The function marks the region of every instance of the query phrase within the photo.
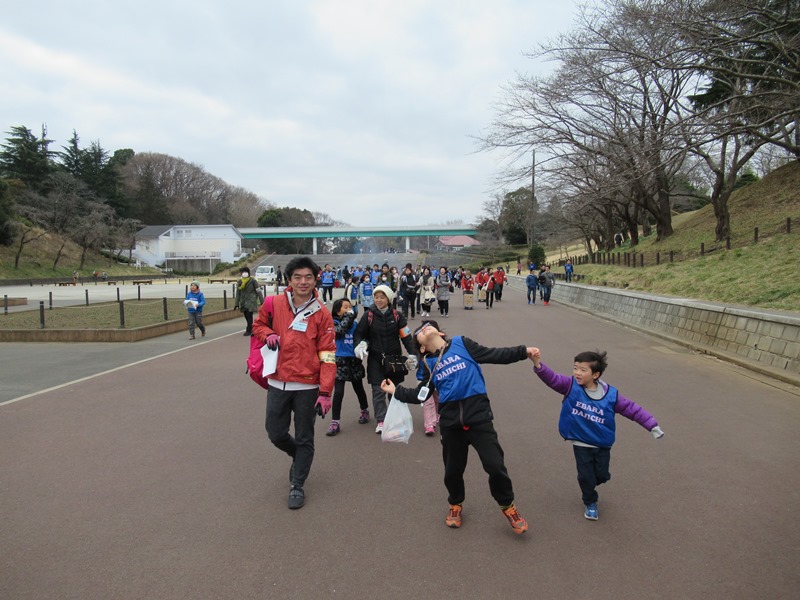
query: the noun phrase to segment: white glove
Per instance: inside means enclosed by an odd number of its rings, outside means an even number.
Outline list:
[[[410,355],[407,359],[405,364],[410,373],[411,372],[416,371],[418,365],[418,361],[415,355]]]
[[[367,341],[362,341],[355,347],[354,352],[355,356],[361,360],[363,360],[368,357]]]
[[[664,432],[662,431],[660,427],[656,426],[651,431],[651,433],[655,439],[659,439],[664,436]]]

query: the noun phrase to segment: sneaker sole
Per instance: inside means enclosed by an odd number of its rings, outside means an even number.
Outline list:
[[[600,518],[597,516],[592,516],[585,514],[584,515],[585,519],[595,521],[596,521]]]

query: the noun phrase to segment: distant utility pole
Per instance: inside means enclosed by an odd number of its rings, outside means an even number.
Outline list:
[[[531,185],[531,203],[528,220],[528,238],[529,246],[532,246],[534,242],[534,227],[535,217],[537,209],[537,205],[535,193],[535,148],[532,151],[532,162]]]

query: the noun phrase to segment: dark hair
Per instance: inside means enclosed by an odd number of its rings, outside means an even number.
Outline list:
[[[250,275],[250,270],[247,266],[243,266],[241,270],[242,273],[246,272],[249,277]]]
[[[432,319],[423,319],[419,326],[415,329],[413,337],[414,339],[414,343],[415,353],[420,357],[424,356],[417,338],[417,333],[427,324],[431,325],[441,332],[442,331],[439,326],[437,321]]]
[[[334,318],[339,318],[339,313],[342,305],[345,301],[350,303],[349,298],[340,298],[333,302],[331,309],[331,313]]]
[[[309,256],[301,256],[290,260],[285,269],[285,272],[287,279],[291,279],[293,273],[297,270],[306,268],[311,269],[316,278],[319,274],[321,269]]]
[[[601,352],[598,350],[594,351],[585,351],[580,353],[574,358],[574,362],[589,363],[592,372],[602,374],[606,369],[608,365],[606,360],[607,354],[605,351]]]

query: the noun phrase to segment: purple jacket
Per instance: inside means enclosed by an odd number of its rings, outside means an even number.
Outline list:
[[[658,425],[657,421],[652,415],[639,405],[620,394],[618,394],[614,412],[636,422],[649,431]],[[567,395],[574,381],[572,377],[556,373],[542,361],[539,369],[533,368],[535,374],[549,387],[563,396]],[[599,379],[599,383],[603,386],[604,390],[608,390],[608,384]]]

